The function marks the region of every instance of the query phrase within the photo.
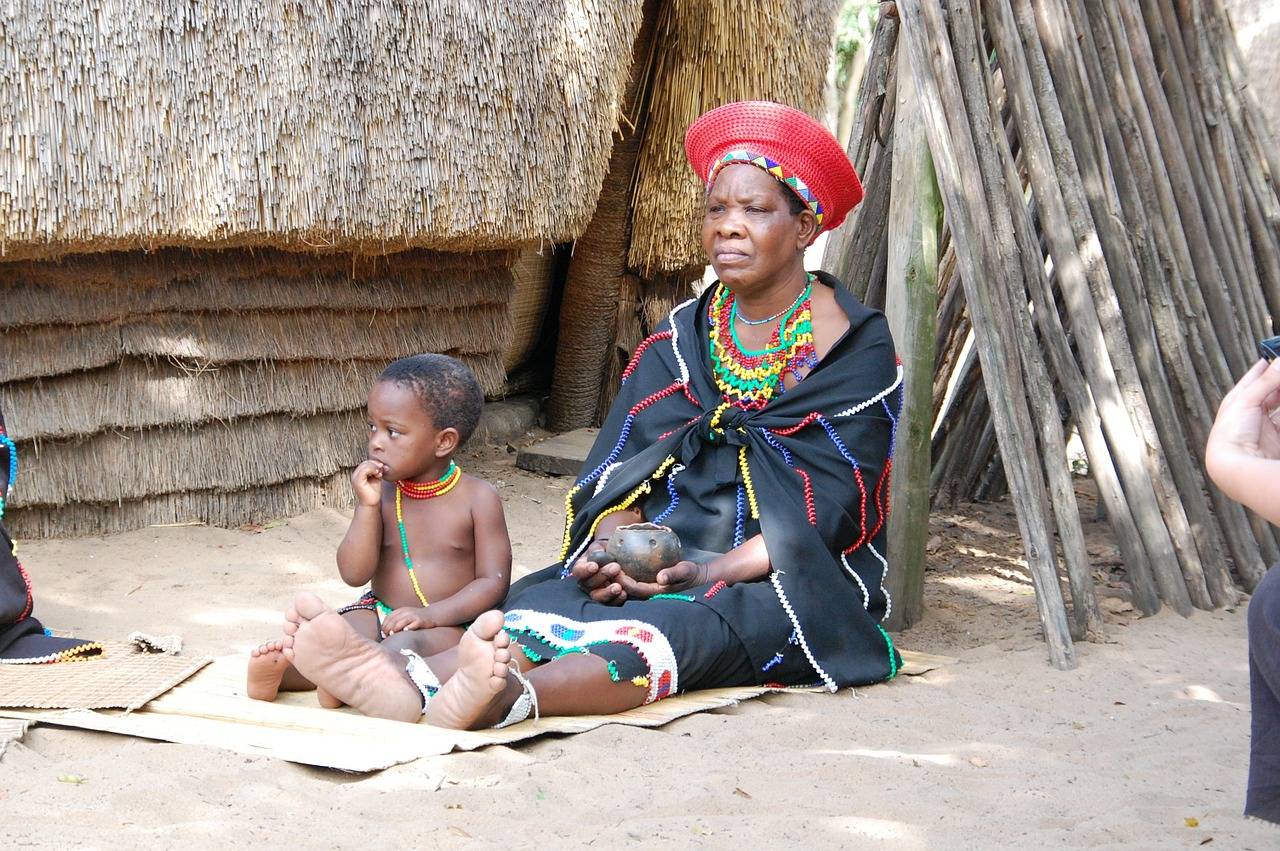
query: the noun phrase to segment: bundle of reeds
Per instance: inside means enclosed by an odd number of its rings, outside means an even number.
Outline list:
[[[830,0],[797,3],[780,0],[666,0],[660,14],[645,133],[640,149],[632,201],[633,218],[628,264],[645,278],[707,263],[698,236],[704,189],[689,169],[682,144],[687,127],[703,112],[728,102],[747,99],[779,101],[816,115],[823,106],[824,86],[838,1]]]
[[[87,4],[76,0],[32,0],[0,7],[0,102],[5,104],[0,130],[0,256],[17,259],[89,251],[191,247],[259,246],[365,254],[417,248],[471,251],[574,239],[587,226],[607,163],[631,46],[639,24],[641,0],[589,0],[556,6],[531,0],[504,3],[350,0],[307,5],[239,0],[207,4],[177,4],[152,0]]]
[[[1276,333],[1280,312],[1280,200],[1275,146],[1245,80],[1220,0],[1043,0],[1034,4],[990,0],[900,0],[883,10],[902,19],[881,31],[887,50],[897,49],[897,86],[913,88],[944,203],[947,223],[937,264],[938,326],[928,345],[937,420],[933,485],[940,498],[1008,492],[1015,503],[1052,662],[1063,668],[1074,665],[1073,638],[1096,638],[1102,630],[1067,457],[1066,435],[1075,430],[1119,544],[1136,609],[1149,614],[1167,604],[1182,613],[1232,604],[1280,554],[1274,531],[1223,496],[1202,475],[1203,450],[1215,404],[1253,359],[1253,340]],[[887,233],[854,234],[878,257],[894,257]],[[905,143],[901,126],[877,153],[883,160]],[[883,126],[884,118],[868,99],[863,112]],[[873,303],[885,297],[870,285],[861,291]],[[857,230],[875,226],[864,209]],[[894,277],[874,268],[865,278]],[[865,265],[867,251],[846,261]]]

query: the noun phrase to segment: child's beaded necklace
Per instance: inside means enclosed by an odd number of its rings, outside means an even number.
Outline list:
[[[708,308],[709,329],[709,348],[715,379],[725,401],[746,409],[763,407],[775,395],[785,391],[783,378],[789,372],[799,379],[803,370],[811,369],[818,363],[813,338],[811,296],[814,276],[808,273],[806,287],[788,309],[765,320],[747,321],[747,324],[760,324],[781,317],[765,349],[749,350],[738,339],[735,324],[739,317],[735,294],[721,283]]]
[[[405,525],[403,519],[402,494],[417,500],[427,500],[445,495],[457,485],[461,477],[461,468],[451,459],[449,466],[441,477],[434,481],[424,483],[402,480],[396,482],[396,499],[395,506],[398,529],[406,568],[417,597],[424,608],[430,606],[419,584],[410,554]]]

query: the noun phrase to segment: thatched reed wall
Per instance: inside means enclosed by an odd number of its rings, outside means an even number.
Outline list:
[[[734,100],[756,99],[781,101],[817,116],[821,111],[838,0],[811,0],[801,3],[778,0],[668,0],[659,23],[658,49],[649,98],[646,132],[639,155],[634,192],[629,266],[645,277],[675,272],[707,263],[697,238],[704,196],[698,179],[690,172],[683,150],[684,133],[691,122],[705,111]]]
[[[422,351],[445,351],[467,361],[490,396],[503,392],[510,349],[537,332],[512,335],[514,305],[537,301],[546,287],[535,262],[524,262],[527,296],[515,297],[512,251],[457,255],[412,251],[381,257],[307,256],[272,250],[199,252],[171,249],[151,254],[131,252],[73,256],[61,262],[0,262],[0,400],[23,459],[23,474],[8,516],[19,536],[108,532],[153,523],[200,521],[230,525],[258,522],[325,504],[344,505],[351,499],[345,473],[364,457],[362,406],[372,378],[395,357]]]
[[[607,162],[642,0],[578,0],[572,3],[409,0],[403,3],[345,0],[317,4],[238,0],[199,4],[144,0],[26,0],[0,6],[0,255],[18,259],[67,253],[172,246],[274,246],[306,251],[378,253],[416,247],[444,250],[482,250],[573,239],[587,226]]]
[[[504,353],[503,364],[508,375],[527,362],[541,343],[548,312],[551,305],[553,279],[557,272],[556,260],[551,245],[538,249],[529,249],[520,254],[512,267],[514,297],[509,307],[511,335]]]

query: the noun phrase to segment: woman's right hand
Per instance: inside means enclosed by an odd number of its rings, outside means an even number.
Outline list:
[[[352,475],[352,483],[357,503],[369,507],[377,507],[381,501],[381,485],[384,467],[380,462],[369,459],[357,466]]]
[[[628,599],[619,578],[622,574],[621,567],[615,562],[608,562],[604,557],[600,560],[608,563],[600,564],[595,559],[604,555],[605,551],[603,546],[596,542],[591,545],[583,556],[576,561],[571,568],[570,574],[578,583],[580,588],[596,602],[611,605],[620,605]]]

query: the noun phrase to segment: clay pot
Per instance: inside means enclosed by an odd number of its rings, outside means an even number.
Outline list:
[[[633,579],[640,582],[655,582],[660,571],[680,561],[682,547],[678,535],[668,527],[647,523],[636,523],[617,527],[612,534],[606,547],[606,553],[609,561],[617,562],[624,572]]]

